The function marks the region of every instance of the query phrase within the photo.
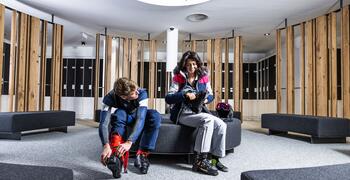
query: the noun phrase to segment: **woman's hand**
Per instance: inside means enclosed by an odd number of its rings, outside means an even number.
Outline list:
[[[193,100],[197,98],[196,97],[195,93],[188,92],[190,93],[186,93],[185,95],[189,100]]]
[[[103,165],[106,165],[106,159],[110,157],[112,153],[112,149],[111,149],[109,144],[108,143],[104,145],[103,150],[101,154],[101,158],[100,160]]]
[[[131,141],[127,141],[124,143],[120,144],[117,148],[117,156],[121,157],[122,156],[123,156],[125,152],[129,151],[132,145],[132,142]]]

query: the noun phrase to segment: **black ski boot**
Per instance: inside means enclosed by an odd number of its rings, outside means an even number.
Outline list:
[[[114,154],[112,155],[111,156],[111,157],[107,159],[106,163],[108,168],[109,169],[111,170],[114,178],[119,178],[121,177],[122,165],[122,161]]]

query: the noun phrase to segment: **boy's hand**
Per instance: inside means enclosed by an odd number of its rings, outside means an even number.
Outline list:
[[[127,141],[124,143],[120,144],[117,148],[117,156],[121,157],[122,156],[123,156],[125,152],[129,151],[132,145],[132,142],[131,141]]]
[[[109,144],[108,143],[104,145],[103,150],[101,154],[101,158],[100,160],[103,165],[106,165],[106,161],[108,157],[109,158],[110,157],[112,153],[112,149],[111,149]]]

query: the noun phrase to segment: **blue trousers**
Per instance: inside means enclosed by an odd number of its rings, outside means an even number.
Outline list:
[[[141,135],[140,143],[139,145],[139,149],[144,150],[154,150],[159,131],[160,126],[161,122],[161,117],[159,113],[155,110],[151,109],[147,109],[146,116],[136,119],[137,112],[131,114],[127,114],[123,109],[117,109],[112,116],[111,123],[111,133],[117,133],[122,136],[125,141],[127,137],[127,128],[128,126],[132,127],[131,133],[135,135],[137,140],[139,137],[137,136]],[[135,143],[136,140],[132,142]]]

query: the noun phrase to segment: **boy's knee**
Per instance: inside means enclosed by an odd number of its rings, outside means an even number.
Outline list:
[[[149,116],[152,120],[154,125],[158,128],[160,127],[161,121],[161,116],[159,112],[155,110],[151,109],[150,109],[148,113],[150,113],[150,116]]]

